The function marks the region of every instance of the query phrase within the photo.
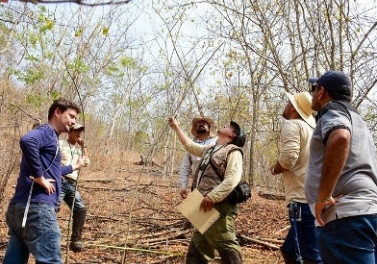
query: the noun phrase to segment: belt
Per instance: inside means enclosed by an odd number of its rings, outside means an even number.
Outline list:
[[[63,176],[62,179],[62,181],[66,181],[72,184],[76,184],[76,181],[75,180],[68,177]]]

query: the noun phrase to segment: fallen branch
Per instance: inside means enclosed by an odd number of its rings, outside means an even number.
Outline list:
[[[288,230],[290,227],[290,225],[288,225],[283,228],[275,232],[274,235],[279,235],[284,232]]]
[[[240,234],[238,236],[243,239],[247,241],[253,242],[253,243],[267,247],[267,248],[279,250],[280,248],[280,247],[274,244],[267,242],[262,241],[258,239],[253,238]]]

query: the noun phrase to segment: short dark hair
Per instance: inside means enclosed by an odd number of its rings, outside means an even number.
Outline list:
[[[59,99],[54,100],[48,111],[48,120],[50,120],[53,116],[56,109],[58,108],[63,112],[67,110],[69,108],[76,110],[78,114],[80,113],[80,109],[78,105],[75,103],[66,99],[62,98],[57,98]]]
[[[324,87],[325,89],[328,93],[332,99],[339,100],[345,100],[349,102],[351,102],[352,98],[350,95],[346,95],[336,92],[335,91],[326,89],[326,87]]]
[[[230,121],[230,125],[233,131],[236,135],[236,136],[230,143],[235,145],[239,147],[243,147],[245,143],[246,139],[246,135],[244,131],[240,126],[239,124],[234,121]]]

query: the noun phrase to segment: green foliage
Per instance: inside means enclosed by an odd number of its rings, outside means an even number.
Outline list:
[[[38,16],[39,24],[38,22],[40,34],[41,33],[45,33],[48,31],[52,31],[54,27],[55,23],[53,20],[48,17],[48,9],[47,11],[46,7],[41,7]]]
[[[49,90],[49,95],[52,99],[53,100],[57,99],[62,96],[61,93],[55,90],[51,90],[50,92]]]
[[[26,102],[31,105],[37,107],[41,107],[43,102],[45,101],[46,97],[39,94],[34,93],[30,93],[26,95]]]
[[[33,62],[37,62],[41,60],[36,56],[32,54],[27,54],[25,58],[29,61]]]
[[[120,75],[118,74],[121,74],[121,72],[119,68],[116,64],[112,63],[107,67],[106,66],[105,73],[106,75],[115,77]]]
[[[76,37],[80,37],[83,33],[83,29],[81,28],[77,30],[76,29],[74,36]]]
[[[107,27],[103,27],[102,29],[102,33],[104,36],[108,36],[109,32],[109,28]]]
[[[46,18],[40,29],[40,30],[42,33],[46,33],[48,31],[52,31],[54,27],[54,23],[55,25],[54,21],[51,20]]]
[[[82,60],[78,58],[75,58],[73,62],[67,64],[67,69],[73,72],[78,73],[85,73],[89,71],[90,69],[90,67]]]
[[[34,48],[38,43],[39,41],[39,34],[34,32],[29,32],[28,34],[30,43],[33,45]]]
[[[120,63],[123,67],[133,69],[137,68],[138,64],[136,60],[133,58],[127,56],[123,56],[120,61]]]
[[[26,83],[27,84],[34,84],[36,81],[41,80],[43,79],[45,75],[45,71],[37,68],[30,68],[23,71],[17,70],[15,72],[18,77],[18,79]]]

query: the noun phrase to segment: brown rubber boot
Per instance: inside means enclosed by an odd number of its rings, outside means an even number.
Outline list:
[[[81,240],[82,236],[82,233],[85,221],[87,209],[85,208],[81,208],[77,209],[74,209],[73,214],[72,232],[70,245],[69,248],[74,252],[80,252],[83,248],[83,244]]]

